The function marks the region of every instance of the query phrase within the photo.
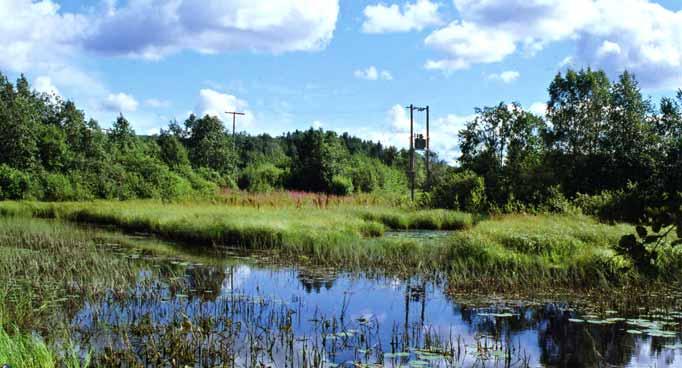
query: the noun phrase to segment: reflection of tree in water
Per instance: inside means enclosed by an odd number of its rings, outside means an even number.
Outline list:
[[[571,316],[570,312],[548,308],[539,311],[545,321],[539,331],[539,343],[542,351],[541,362],[550,366],[563,367],[585,367],[610,365],[621,366],[627,363],[634,352],[634,337],[626,332],[622,323],[616,323],[604,325],[594,325],[586,323],[576,323],[568,321]]]
[[[190,291],[195,290],[196,295],[201,297],[204,300],[213,300],[220,294],[223,283],[226,277],[226,273],[223,269],[215,267],[188,267],[185,271],[187,278],[187,286]]]
[[[304,288],[307,293],[310,293],[314,291],[319,294],[323,287],[327,290],[329,290],[333,287],[334,283],[337,279],[335,274],[331,272],[310,270],[306,269],[301,269],[298,274],[297,277],[299,281]]]

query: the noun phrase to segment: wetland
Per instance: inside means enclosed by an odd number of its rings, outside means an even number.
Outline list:
[[[250,249],[163,240],[149,232],[118,232],[114,228],[73,223],[60,219],[8,216],[0,218],[2,321],[4,331],[0,338],[0,360],[18,367],[86,366],[167,367],[503,367],[678,366],[682,361],[682,293],[671,286],[635,290],[634,284],[606,294],[598,289],[518,288],[498,291],[472,289],[470,284],[456,279],[463,274],[448,275],[444,270],[371,269],[347,264],[322,264],[311,258],[284,257],[271,249]],[[390,230],[383,235],[391,241],[415,241],[430,245],[464,236],[453,232]]]

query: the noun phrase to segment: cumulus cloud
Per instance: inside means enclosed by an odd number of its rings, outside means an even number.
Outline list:
[[[293,51],[319,50],[325,47],[333,37],[339,10],[338,0],[283,0],[279,1],[259,0],[208,0],[199,2],[186,0],[131,0],[122,6],[109,9],[108,14],[93,19],[92,26],[94,30],[84,42],[85,48],[105,54],[137,56],[150,59],[157,59],[169,54],[185,50],[190,50],[202,53],[216,53],[243,50],[261,51],[277,53]]]
[[[102,103],[101,107],[105,110],[113,112],[132,112],[136,111],[139,105],[138,101],[132,96],[128,94],[122,93],[115,94],[109,94],[105,100]]]
[[[2,50],[0,54],[0,68],[19,72],[23,72],[36,67],[44,67],[54,60],[58,60],[72,53],[86,32],[88,23],[86,16],[68,13],[60,13],[60,8],[58,4],[50,0],[35,1],[29,0],[1,0],[0,5],[0,35],[0,46]]]
[[[364,12],[365,20],[362,26],[363,32],[368,33],[404,32],[415,30],[420,31],[426,27],[438,25],[442,23],[439,13],[440,4],[432,2],[429,0],[418,0],[414,3],[407,3],[403,4],[402,9],[397,4],[387,5],[382,4],[370,5],[364,8]]]
[[[321,121],[317,120],[312,122],[311,127],[314,129],[321,129],[324,125]]]
[[[506,71],[499,73],[490,74],[487,79],[493,80],[500,81],[504,83],[511,83],[515,81],[520,77],[520,73],[517,71],[513,71],[509,70],[511,71]]]
[[[682,11],[675,12],[648,0],[453,0],[461,18],[431,33],[425,40],[426,45],[443,53],[444,58],[427,61],[426,67],[430,69],[451,70],[465,69],[474,64],[500,62],[510,55],[520,51],[527,55],[532,55],[554,42],[569,40],[576,42],[577,54],[567,61],[603,68],[613,73],[628,69],[636,74],[644,86],[655,87],[670,87],[682,83]]]
[[[379,80],[393,80],[392,74],[387,70],[379,70],[374,66],[370,66],[365,69],[359,69],[354,71],[354,75],[356,78],[374,81]]]
[[[238,129],[252,127],[254,120],[254,115],[249,109],[247,102],[227,93],[223,93],[210,89],[202,89],[199,93],[199,98],[195,110],[195,112],[201,116],[207,115],[216,116],[225,122],[232,122],[232,115],[225,113],[231,111],[241,112],[246,115],[237,117],[237,123]]]
[[[61,94],[57,87],[53,83],[51,78],[46,76],[40,76],[35,79],[33,83],[33,88],[38,92],[56,96],[60,96]]]
[[[506,32],[492,28],[483,28],[474,23],[456,21],[430,34],[425,40],[425,44],[430,47],[443,52],[450,56],[445,59],[427,61],[426,69],[456,70],[465,69],[476,63],[491,63],[501,61],[516,50],[516,46],[513,36]]]
[[[234,51],[247,51],[276,53],[319,50],[325,47],[333,37],[339,10],[338,0],[208,0],[199,2],[188,0],[102,0],[94,2],[78,12],[67,12],[60,8],[57,0],[0,0],[0,70],[42,76],[39,88],[52,90],[55,85],[60,87],[59,92],[75,100],[98,118],[108,119],[105,113],[137,110],[141,106],[156,108],[167,106],[165,101],[149,100],[140,105],[132,96],[113,92],[80,62],[89,55],[126,56],[158,59],[170,54],[187,50],[202,53],[218,53]]]

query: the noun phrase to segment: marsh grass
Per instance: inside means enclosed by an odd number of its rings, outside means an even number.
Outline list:
[[[126,260],[110,256],[98,248],[98,244],[109,242],[107,234],[96,230],[83,228],[65,223],[17,216],[0,217],[0,364],[8,363],[13,367],[52,367],[57,366],[74,367],[87,366],[87,359],[73,353],[68,333],[69,311],[77,310],[84,300],[94,300],[108,291],[125,289],[134,282],[138,271]],[[58,350],[65,353],[58,356],[52,353],[51,343],[65,345]],[[46,341],[23,331],[33,331],[40,336],[50,336],[52,341]]]
[[[35,368],[54,368],[57,364],[54,356],[45,343],[38,338],[30,335],[23,334],[15,328],[10,335],[4,328],[0,327],[0,365],[4,364],[8,364],[12,367]]]
[[[374,206],[340,205],[335,207],[295,206],[272,207],[234,206],[207,202],[171,204],[153,201],[122,202],[98,201],[87,203],[0,203],[0,211],[7,216],[33,216],[109,226],[129,232],[151,233],[163,239],[178,241],[200,248],[213,245],[271,252],[276,258],[304,265],[316,265],[401,274],[418,273],[447,275],[453,288],[500,290],[521,286],[532,288],[561,285],[576,288],[611,287],[642,280],[627,261],[611,250],[622,235],[633,232],[632,226],[602,224],[589,217],[577,215],[507,215],[478,221],[471,214],[439,210],[418,211],[411,209]],[[425,240],[380,237],[388,229],[420,229],[459,230],[447,237]],[[677,274],[671,265],[681,264],[682,256],[675,255],[660,262]]]
[[[304,207],[265,207],[231,206],[209,203],[181,203],[169,204],[151,201],[113,202],[102,201],[89,203],[18,203],[8,202],[0,205],[0,213],[6,216],[29,216],[64,219],[69,221],[113,226],[126,231],[152,233],[166,239],[206,245],[218,245],[256,249],[284,248],[289,246],[298,247],[305,244],[311,247],[357,242],[365,238],[380,237],[386,229],[416,229],[459,230],[471,227],[473,223],[471,215],[457,212],[438,210],[418,211],[395,208],[342,206],[330,208]]]
[[[460,233],[455,233],[450,240],[450,273],[458,275],[457,279],[466,279],[474,275],[479,275],[475,279],[489,282],[504,288],[519,284],[532,285],[542,284],[541,280],[548,280],[558,285],[562,284],[589,287],[607,287],[624,283],[636,276],[630,269],[628,262],[616,254],[612,246],[617,243],[621,236],[634,229],[628,225],[610,225],[602,224],[589,217],[576,215],[508,215],[480,222],[473,229]]]

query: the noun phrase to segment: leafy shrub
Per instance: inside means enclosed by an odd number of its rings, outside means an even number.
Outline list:
[[[556,185],[548,187],[542,202],[539,207],[540,210],[544,212],[559,213],[566,213],[571,211],[572,205],[568,199],[564,195],[559,186]]]
[[[348,195],[353,193],[354,189],[353,184],[351,179],[347,177],[339,175],[337,175],[332,178],[331,187],[331,192],[336,195]]]
[[[626,189],[615,191],[604,191],[595,195],[577,194],[573,202],[575,206],[581,210],[584,214],[595,216],[603,220],[636,222],[641,219],[646,210],[647,205],[652,205],[656,202],[652,198],[647,198],[647,194],[640,190],[637,185],[629,184]]]
[[[474,212],[482,210],[485,205],[485,184],[483,178],[470,171],[452,172],[446,175],[434,184],[431,195],[432,206],[436,207]]]
[[[223,175],[216,171],[206,167],[200,167],[194,171],[201,177],[208,181],[217,184],[220,188],[237,189],[238,187],[237,183],[234,178],[228,175]]]
[[[54,173],[46,173],[41,176],[44,193],[43,199],[49,201],[67,201],[76,199],[75,192],[71,182],[68,177],[62,174]]]
[[[276,188],[281,186],[285,171],[268,162],[264,164],[256,164],[247,166],[242,172],[238,181],[238,185],[240,189],[247,190],[251,192],[269,192]]]
[[[27,198],[31,190],[31,180],[30,175],[19,170],[10,167],[4,164],[0,165],[0,199],[18,200]]]

